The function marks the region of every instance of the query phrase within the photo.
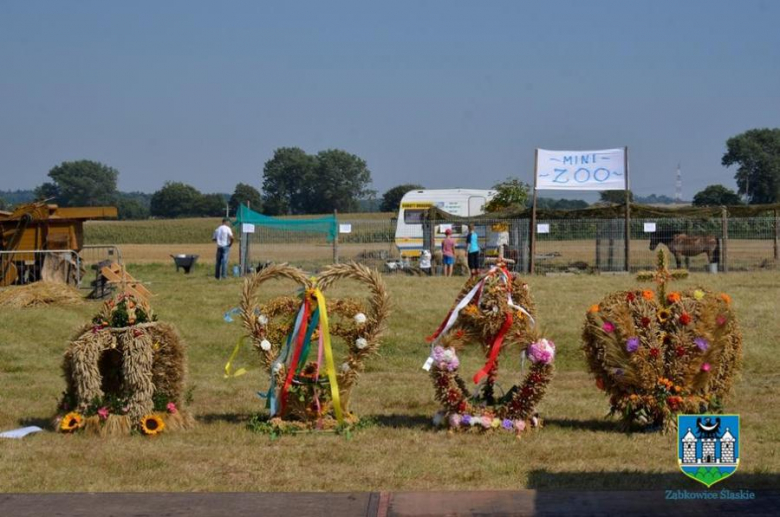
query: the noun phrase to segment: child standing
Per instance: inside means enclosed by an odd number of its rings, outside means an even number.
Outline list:
[[[448,228],[445,231],[445,238],[441,243],[443,259],[444,277],[452,277],[455,260],[455,241],[451,238],[452,230]]]
[[[419,262],[419,266],[423,273],[431,277],[431,253],[426,249],[424,249],[421,254]]]

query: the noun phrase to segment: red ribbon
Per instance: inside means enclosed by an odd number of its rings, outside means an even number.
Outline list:
[[[309,297],[304,294],[304,312],[293,356],[287,375],[284,386],[282,387],[280,399],[281,399],[281,410],[280,415],[284,415],[287,401],[288,391],[295,373],[303,346],[303,344],[307,329],[310,307]]]
[[[451,309],[446,316],[440,325],[434,333],[426,338],[426,342],[431,342],[435,340],[440,334],[443,330],[453,311],[453,309]]]
[[[497,359],[504,339],[506,334],[512,325],[513,319],[512,313],[507,313],[506,318],[501,328],[493,341],[488,359],[484,366],[474,375],[473,380],[474,384],[478,384],[482,378],[486,376],[493,367]]]

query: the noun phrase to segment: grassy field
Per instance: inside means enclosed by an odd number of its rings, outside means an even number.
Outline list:
[[[85,223],[85,243],[90,244],[171,244],[210,243],[214,229],[221,224],[221,218],[184,218],[180,219],[164,219],[133,221],[123,221],[103,220],[89,221]],[[338,219],[344,222],[357,222],[388,221],[397,214],[383,213],[357,213],[353,214],[340,214]],[[314,218],[323,216],[312,215],[305,218]],[[292,216],[292,220],[300,217]]]
[[[438,409],[429,378],[420,367],[429,352],[423,338],[438,325],[463,279],[386,277],[394,306],[389,332],[379,356],[373,357],[353,396],[353,410],[374,422],[349,438],[333,435],[285,436],[277,440],[247,431],[246,422],[263,407],[255,392],[267,387],[267,377],[255,368],[245,376],[229,380],[222,379],[223,365],[241,331],[239,323],[225,324],[221,314],[239,302],[240,280],[214,281],[205,267],[188,276],[174,273],[171,265],[131,265],[130,272],[145,281],[156,295],[153,304],[162,320],[176,324],[189,346],[189,385],[194,387],[192,408],[199,425],[190,432],[166,434],[152,440],[139,437],[103,440],[44,432],[19,440],[0,441],[0,491],[308,491],[559,488],[701,489],[678,470],[673,435],[620,433],[615,422],[604,419],[609,404],[587,374],[578,343],[584,310],[608,292],[636,284],[629,277],[533,277],[529,281],[537,303],[539,322],[558,346],[557,371],[540,409],[546,426],[518,440],[509,436],[453,435],[431,428],[430,417]],[[680,286],[702,283],[731,293],[745,336],[745,368],[726,410],[742,415],[741,465],[737,474],[717,485],[721,488],[777,488],[780,474],[780,405],[780,356],[777,345],[780,323],[777,317],[780,272],[708,276],[694,275]],[[99,307],[92,302],[81,306],[1,311],[0,326],[0,430],[33,424],[47,427],[64,384],[60,374],[60,362],[69,338]],[[516,382],[519,358],[506,357],[502,363],[505,383]],[[479,360],[476,355],[464,356],[464,372],[475,370]],[[265,289],[264,296],[290,291],[282,282]],[[247,351],[241,360],[256,366],[253,355]],[[333,294],[357,294],[348,287]]]

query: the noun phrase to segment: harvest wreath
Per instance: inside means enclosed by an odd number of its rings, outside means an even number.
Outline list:
[[[82,431],[99,436],[126,435],[135,431],[147,435],[156,435],[163,431],[189,428],[193,423],[192,416],[181,406],[186,372],[185,347],[173,326],[159,322],[147,303],[129,294],[121,294],[105,303],[100,313],[78,333],[67,349],[62,366],[67,388],[61,399],[55,424],[59,431],[67,433]]]
[[[542,426],[536,409],[552,376],[555,346],[552,341],[543,338],[538,334],[534,305],[528,287],[517,274],[511,272],[500,262],[483,276],[470,278],[459,294],[454,306],[435,333],[431,337],[431,354],[424,368],[429,369],[434,385],[436,398],[444,408],[434,418],[434,424],[447,426],[454,430],[471,431],[495,429],[519,434],[527,428]],[[512,387],[502,394],[496,393],[500,352],[514,346],[518,347],[524,363],[526,357],[531,364],[521,384]],[[477,388],[472,394],[459,374],[460,363],[457,353],[470,343],[479,343],[486,356],[486,364],[471,378]]]
[[[681,271],[671,272],[666,267],[667,256],[659,250],[656,272],[640,274],[640,278],[653,278],[657,284],[657,290],[638,289],[612,293],[588,310],[582,336],[583,348],[590,371],[595,377],[597,387],[610,395],[610,414],[619,416],[625,428],[656,428],[666,431],[676,427],[676,413],[719,412],[731,388],[733,379],[741,364],[742,338],[729,295],[700,288],[668,292],[667,285],[670,280],[686,276]]]
[[[286,264],[273,265],[245,279],[240,308],[244,326],[270,378],[270,389],[259,395],[267,400],[270,418],[262,428],[277,432],[336,429],[353,425],[359,420],[349,409],[351,391],[364,367],[364,361],[379,348],[389,311],[389,296],[379,273],[362,265],[351,263],[328,266],[318,277],[310,278],[302,271]],[[357,281],[367,287],[370,293],[367,309],[361,301],[347,299],[325,299],[324,292],[333,285],[348,279]],[[258,303],[257,294],[261,285],[271,279],[287,279],[295,282],[302,288],[298,297],[279,297],[264,303]],[[338,360],[334,355],[332,337],[339,338],[347,346],[346,356]]]

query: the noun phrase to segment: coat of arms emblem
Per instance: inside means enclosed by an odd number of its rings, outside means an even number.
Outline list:
[[[737,470],[739,463],[739,415],[710,415],[678,415],[678,435],[677,439],[678,459],[681,470],[688,476],[704,484],[708,487],[728,477]]]

